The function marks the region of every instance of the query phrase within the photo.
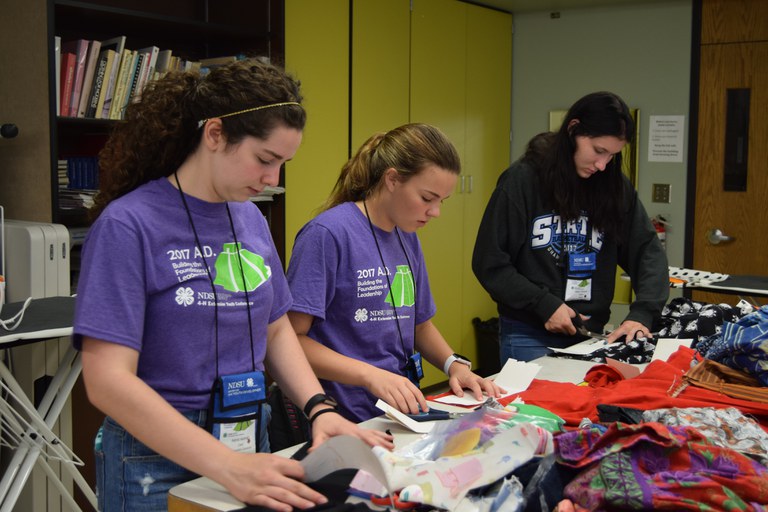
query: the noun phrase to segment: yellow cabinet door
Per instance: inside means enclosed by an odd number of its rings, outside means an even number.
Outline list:
[[[471,268],[472,254],[481,218],[499,175],[510,163],[512,35],[512,18],[510,14],[483,8],[473,5],[466,5],[467,30],[466,43],[466,149],[463,163],[465,179],[463,219],[464,223],[462,309],[460,338],[462,342],[461,353],[476,362],[480,361],[472,320],[475,316],[485,320],[497,315],[496,305],[477,280]],[[484,347],[485,350],[497,351],[496,347]]]
[[[411,44],[410,121],[433,124],[441,129],[455,145],[463,162],[465,157],[465,105],[466,91],[465,76],[466,60],[465,19],[466,4],[457,1],[435,0],[414,0],[411,16]],[[441,215],[418,232],[423,248],[433,295],[437,305],[437,314],[432,320],[455,351],[461,351],[462,284],[464,269],[463,246],[463,197],[458,186],[456,192],[441,206]],[[442,370],[425,364],[424,387],[446,380]]]
[[[292,161],[285,165],[286,209],[286,261],[289,261],[296,233],[308,221],[316,215],[318,208],[330,194],[342,166],[348,158],[349,126],[349,8],[347,0],[286,0],[285,5],[285,68],[300,81],[307,117],[302,144]]]
[[[374,133],[388,130],[407,123],[409,119],[409,104],[410,0],[353,0],[351,40],[351,152],[355,151]]]

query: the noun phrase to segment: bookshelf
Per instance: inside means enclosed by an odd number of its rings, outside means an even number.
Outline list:
[[[196,60],[227,55],[267,56],[275,62],[282,62],[284,50],[284,15],[283,0],[257,0],[246,2],[235,0],[170,0],[166,1],[146,0],[30,0],[30,3],[9,3],[0,24],[0,41],[4,49],[0,62],[4,71],[0,81],[0,95],[4,100],[3,118],[19,125],[20,135],[13,143],[4,140],[0,150],[0,165],[3,169],[0,203],[5,207],[7,218],[60,223],[70,227],[88,226],[85,208],[64,208],[59,198],[59,160],[77,157],[95,157],[103,145],[116,121],[59,115],[57,82],[60,77],[56,60],[56,37],[63,43],[82,39],[104,41],[125,35],[125,48],[133,50],[154,46],[184,59]],[[271,202],[260,202],[259,206],[272,221],[276,242],[282,255],[284,240],[284,206],[280,197]]]
[[[56,115],[56,68],[54,40],[57,35],[64,42],[81,39],[102,41],[125,35],[125,47],[134,50],[154,46],[162,50],[170,49],[174,56],[189,60],[196,60],[227,55],[268,56],[274,61],[283,61],[283,12],[282,1],[268,0],[245,2],[230,0],[211,2],[204,0],[173,0],[160,2],[145,0],[102,0],[98,1],[48,0],[48,53],[49,99],[51,123],[51,172],[57,169],[59,160],[82,156],[94,156],[103,145],[115,121]],[[81,226],[88,223],[84,208],[68,209],[59,201],[57,173],[52,175],[51,192],[52,221],[69,226]],[[277,197],[274,202],[263,202],[258,204],[272,221],[276,240],[282,252],[284,228],[282,224],[282,201]]]
[[[62,209],[59,196],[59,160],[77,157],[95,157],[103,146],[116,120],[83,118],[57,115],[57,73],[55,37],[59,37],[62,43],[81,39],[102,41],[125,35],[125,47],[134,50],[155,46],[161,50],[170,49],[174,55],[193,60],[229,55],[268,56],[273,62],[282,63],[284,52],[284,0],[110,0],[29,0],[24,2],[4,2],[0,22],[0,99],[0,123],[13,123],[19,127],[19,135],[12,139],[0,139],[0,205],[4,207],[6,218],[63,224],[80,240],[89,223],[85,208]],[[102,418],[87,401],[79,381],[72,399],[73,418],[77,418],[78,426],[74,431],[73,447],[86,463],[83,473],[90,484],[94,484],[92,445],[94,435]],[[255,202],[269,220],[275,242],[282,258],[284,253],[284,200],[281,193],[268,201]],[[76,276],[78,256],[74,251],[70,259]]]

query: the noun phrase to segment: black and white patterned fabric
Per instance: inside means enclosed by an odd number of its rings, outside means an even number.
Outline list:
[[[734,322],[745,315],[754,311],[754,307],[742,299],[735,307],[724,303],[718,304],[711,304],[694,301],[683,297],[672,299],[663,309],[660,322],[661,328],[658,334],[658,338],[670,338],[693,339],[692,347],[696,348],[698,343],[712,336],[721,333],[723,322]]]

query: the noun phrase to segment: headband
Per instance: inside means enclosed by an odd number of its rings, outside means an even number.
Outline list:
[[[293,105],[300,106],[302,105],[297,102],[292,101],[288,102],[282,102],[255,107],[242,110],[218,116],[216,116],[198,121],[198,129],[204,126],[207,121],[213,118],[223,118],[237,115],[250,112],[257,111],[274,107],[287,106]]]

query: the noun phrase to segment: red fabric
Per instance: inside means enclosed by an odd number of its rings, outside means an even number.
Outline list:
[[[584,380],[587,383],[592,387],[606,387],[611,384],[624,380],[624,376],[616,369],[606,364],[598,364],[590,369],[585,375]]]
[[[682,383],[682,376],[690,367],[696,351],[686,347],[680,347],[666,362],[658,360],[651,362],[641,374],[635,378],[622,380],[603,387],[580,386],[570,383],[564,383],[535,379],[526,391],[505,398],[500,402],[505,405],[519,396],[525,403],[540,406],[558,415],[566,421],[566,426],[576,427],[585,416],[594,422],[598,422],[597,405],[602,404],[630,407],[642,410],[675,407],[714,407],[718,408],[735,407],[744,413],[751,415],[768,431],[768,404],[733,398],[717,392],[689,385],[675,399],[669,394]]]

